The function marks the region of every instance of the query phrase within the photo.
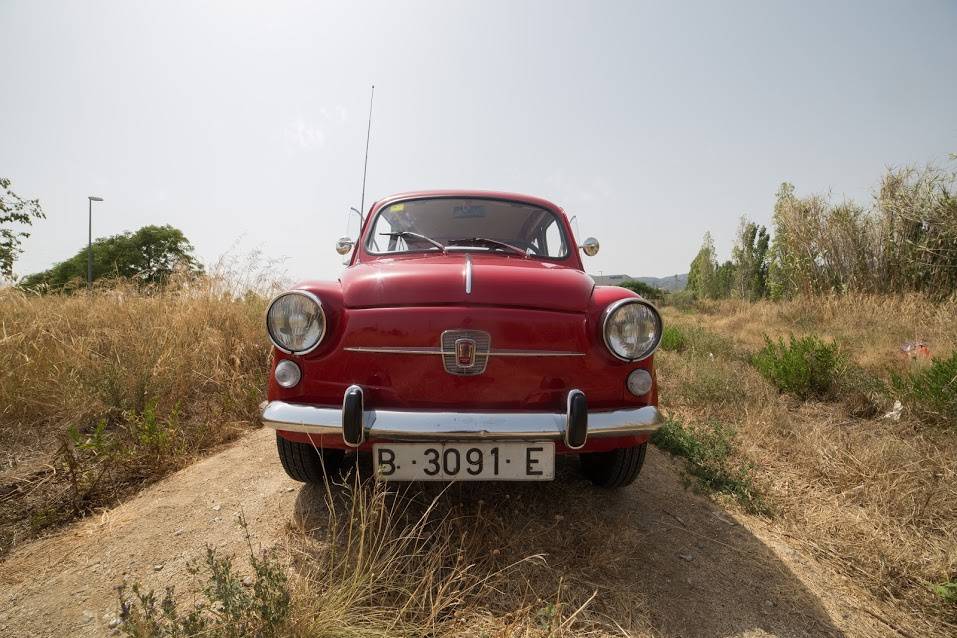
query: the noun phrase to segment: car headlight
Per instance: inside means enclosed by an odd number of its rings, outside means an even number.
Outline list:
[[[635,298],[628,298],[613,303],[605,310],[603,324],[603,334],[605,343],[611,353],[618,358],[627,361],[637,361],[648,357],[657,349],[662,333],[662,322],[659,312],[646,301]]]
[[[287,353],[300,355],[308,353],[317,347],[325,334],[326,323],[320,300],[313,294],[307,291],[297,290],[284,293],[275,298],[270,305],[266,317],[267,331],[272,342],[280,350]]]

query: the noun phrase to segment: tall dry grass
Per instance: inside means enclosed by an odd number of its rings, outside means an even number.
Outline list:
[[[662,399],[673,415],[690,422],[718,421],[735,428],[738,460],[755,468],[756,480],[785,532],[847,576],[865,585],[880,597],[922,615],[932,628],[957,624],[957,608],[934,593],[931,584],[956,580],[957,568],[957,431],[921,421],[913,411],[905,410],[899,420],[883,417],[893,404],[893,396],[877,396],[879,411],[864,419],[852,404],[856,395],[843,391],[835,402],[802,401],[780,392],[747,363],[747,355],[763,347],[764,336],[811,335],[833,339],[853,364],[865,370],[868,382],[886,388],[890,375],[924,363],[910,361],[899,351],[902,340],[924,339],[933,353],[948,357],[957,347],[957,303],[935,304],[916,296],[903,297],[851,295],[752,304],[738,301],[705,302],[690,314],[666,308],[666,323],[687,331],[703,330],[712,335],[712,351],[663,352],[658,358]],[[838,379],[852,386],[860,382],[854,377]]]
[[[507,546],[515,540],[476,532],[489,524],[480,511],[466,511],[452,504],[444,490],[425,497],[419,489],[396,491],[352,473],[343,484],[315,488],[311,494],[319,504],[321,525],[301,520],[281,547],[258,552],[250,538],[247,567],[209,549],[199,598],[186,601],[168,592],[163,602],[138,587],[121,593],[121,626],[127,635],[141,637],[212,635],[228,638],[252,635],[320,638],[346,636],[381,637],[459,636],[478,637],[501,636],[550,637],[634,635],[589,608],[598,591],[583,595],[566,586],[559,572],[549,571],[546,556],[517,554]]]
[[[4,513],[0,517],[0,551],[44,528],[114,502],[118,496],[186,464],[197,455],[255,425],[257,403],[262,400],[269,352],[261,324],[266,299],[257,293],[239,295],[228,278],[216,276],[199,279],[183,279],[161,289],[145,289],[121,281],[98,287],[91,293],[36,295],[9,288],[0,290],[0,443],[2,470],[0,490]]]
[[[899,348],[907,341],[924,341],[934,356],[948,356],[957,349],[957,299],[936,303],[919,294],[883,295],[850,293],[841,295],[808,296],[773,302],[744,303],[740,300],[711,300],[698,302],[693,311],[682,314],[674,313],[672,317],[684,324],[695,324],[732,338],[738,343],[754,351],[764,346],[764,336],[778,337],[814,335],[838,341],[858,364],[879,372],[905,368],[909,364]]]
[[[290,635],[331,636],[344,629],[362,635],[403,636],[605,636],[613,632],[612,626],[588,610],[595,595],[563,589],[561,575],[548,568],[547,556],[518,554],[507,547],[509,540],[477,532],[489,526],[481,511],[467,511],[450,503],[444,492],[434,493],[431,499],[416,489],[392,491],[382,485],[362,484],[354,475],[350,488],[327,488],[325,501],[328,517],[320,530],[304,528],[294,537],[292,547],[298,585],[297,630]]]

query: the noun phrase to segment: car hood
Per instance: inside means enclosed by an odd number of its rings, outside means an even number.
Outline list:
[[[466,304],[511,306],[570,312],[585,312],[595,284],[591,277],[580,271],[551,262],[508,256],[455,253],[450,255],[408,256],[380,259],[348,268],[340,279],[345,306],[350,308]],[[469,259],[471,263],[471,292],[465,292]]]

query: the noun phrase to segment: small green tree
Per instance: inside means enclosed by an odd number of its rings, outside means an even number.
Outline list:
[[[0,178],[0,279],[14,279],[13,265],[18,255],[22,253],[20,246],[22,239],[29,237],[29,233],[17,229],[11,225],[17,224],[24,226],[32,225],[33,220],[45,217],[38,199],[26,200],[9,189],[12,183],[9,178]]]
[[[194,247],[180,230],[168,225],[162,226],[149,225],[134,231],[95,240],[93,244],[93,279],[119,277],[137,280],[145,284],[162,284],[178,269],[197,274],[202,272],[202,267],[192,254]],[[21,287],[35,289],[44,287],[60,289],[70,284],[85,281],[87,274],[87,248],[84,247],[68,260],[58,263],[48,270],[28,276],[20,283]]]
[[[664,298],[666,291],[638,280],[626,280],[619,284],[619,286],[633,291],[640,295],[644,298],[653,301],[660,301]]]
[[[711,234],[707,232],[704,236],[701,248],[690,265],[686,289],[696,298],[708,298],[718,265],[713,241]]]
[[[720,299],[730,297],[735,277],[735,265],[730,261],[725,261],[716,269],[714,278],[710,286],[710,297],[714,299]]]
[[[773,299],[781,299],[794,293],[795,284],[792,278],[794,267],[793,261],[794,257],[790,252],[788,244],[791,237],[791,229],[786,218],[796,202],[795,189],[794,185],[783,181],[776,194],[773,217],[775,236],[770,248],[768,261],[767,294]]]
[[[687,285],[687,289],[696,299],[717,299],[729,296],[734,278],[734,266],[729,260],[719,265],[712,237],[709,231],[704,237],[702,246],[690,266]]]
[[[768,252],[770,238],[765,227],[753,223],[742,217],[739,227],[736,244],[732,251],[733,277],[732,290],[733,294],[744,299],[754,300],[764,297],[767,285],[768,267]]]

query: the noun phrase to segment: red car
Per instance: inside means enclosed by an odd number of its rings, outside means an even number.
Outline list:
[[[593,237],[577,246],[566,213],[552,202],[530,196],[482,191],[432,191],[397,195],[375,203],[361,225],[360,240],[340,239],[336,250],[351,257],[339,281],[305,281],[272,300],[266,315],[267,330],[275,349],[262,423],[276,430],[279,457],[288,475],[299,481],[316,482],[341,467],[346,452],[371,453],[376,476],[384,480],[553,480],[556,454],[577,453],[583,474],[599,486],[618,487],[632,483],[641,469],[649,436],[662,424],[652,357],[663,333],[660,315],[652,305],[626,288],[597,285],[584,271],[578,249],[591,256],[599,250]]]

